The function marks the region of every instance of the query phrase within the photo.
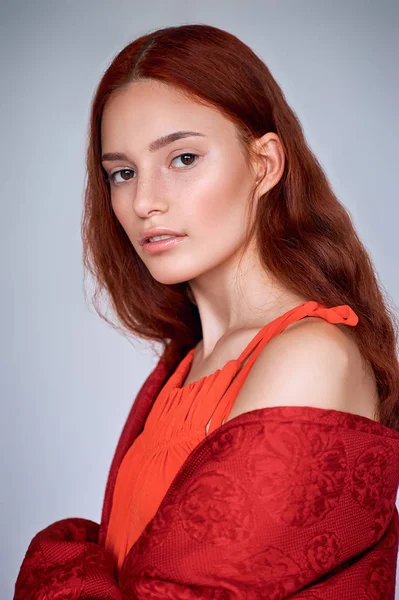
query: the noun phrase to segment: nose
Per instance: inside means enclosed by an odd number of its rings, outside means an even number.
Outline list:
[[[166,194],[162,190],[162,186],[155,175],[149,173],[146,177],[140,176],[142,177],[137,176],[137,183],[135,187],[135,192],[133,202],[133,206],[135,211],[138,216],[144,218],[153,212],[156,211],[164,212],[167,207]]]

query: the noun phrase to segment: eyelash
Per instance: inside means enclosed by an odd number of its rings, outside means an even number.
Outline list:
[[[116,182],[115,180],[115,176],[121,172],[124,171],[135,171],[132,169],[125,168],[127,169],[121,169],[112,173],[107,177],[107,181],[111,182],[115,185],[121,185],[124,183],[128,183],[129,179],[123,182]],[[180,158],[183,156],[187,156],[194,157],[195,159],[193,163],[189,165],[187,165],[183,166],[187,169],[191,167],[195,164],[196,160],[199,156],[200,155],[192,153],[186,152],[175,157],[172,161],[172,162],[178,158]]]

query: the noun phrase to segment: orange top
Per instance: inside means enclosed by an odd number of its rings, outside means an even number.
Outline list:
[[[328,308],[314,301],[309,301],[291,309],[262,328],[251,341],[238,358],[228,361],[223,368],[194,382],[181,386],[190,370],[195,348],[190,350],[161,390],[146,420],[143,432],[138,436],[124,457],[119,469],[114,491],[112,507],[105,546],[113,554],[119,571],[127,554],[148,523],[154,516],[166,492],[180,468],[194,448],[208,435],[223,423],[229,414],[243,382],[261,350],[274,336],[281,332],[290,324],[307,316],[318,316],[332,323],[343,323],[354,327],[358,322],[358,317],[347,304]],[[204,430],[212,417],[208,433]]]

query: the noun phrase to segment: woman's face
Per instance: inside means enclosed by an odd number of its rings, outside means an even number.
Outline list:
[[[246,161],[233,124],[216,110],[199,104],[183,96],[177,89],[155,80],[141,80],[111,97],[104,108],[101,130],[102,154],[123,153],[126,158],[115,160],[104,160],[102,164],[110,178],[111,201],[114,212],[136,251],[154,278],[161,283],[172,284],[195,279],[212,270],[223,268],[240,249],[244,241],[247,215],[246,208],[255,178]],[[166,251],[150,254],[140,245],[138,238],[145,228],[162,226],[186,235],[180,242]],[[176,140],[156,150],[150,150],[149,145],[159,138],[179,131],[189,131],[201,134]]]

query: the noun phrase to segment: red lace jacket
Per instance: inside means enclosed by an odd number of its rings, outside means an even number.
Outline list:
[[[30,543],[16,580],[14,600],[209,600],[276,600],[292,598],[296,600],[394,600],[395,579],[398,544],[398,514],[395,503],[399,480],[399,433],[368,419],[338,411],[306,407],[279,407],[255,410],[238,416],[215,430],[194,449],[180,469],[154,517],[130,550],[118,575],[104,544],[117,472],[124,455],[142,429],[153,402],[169,375],[162,357],[139,391],[122,432],[109,472],[100,525],[86,519],[70,518],[58,521],[38,533]]]

